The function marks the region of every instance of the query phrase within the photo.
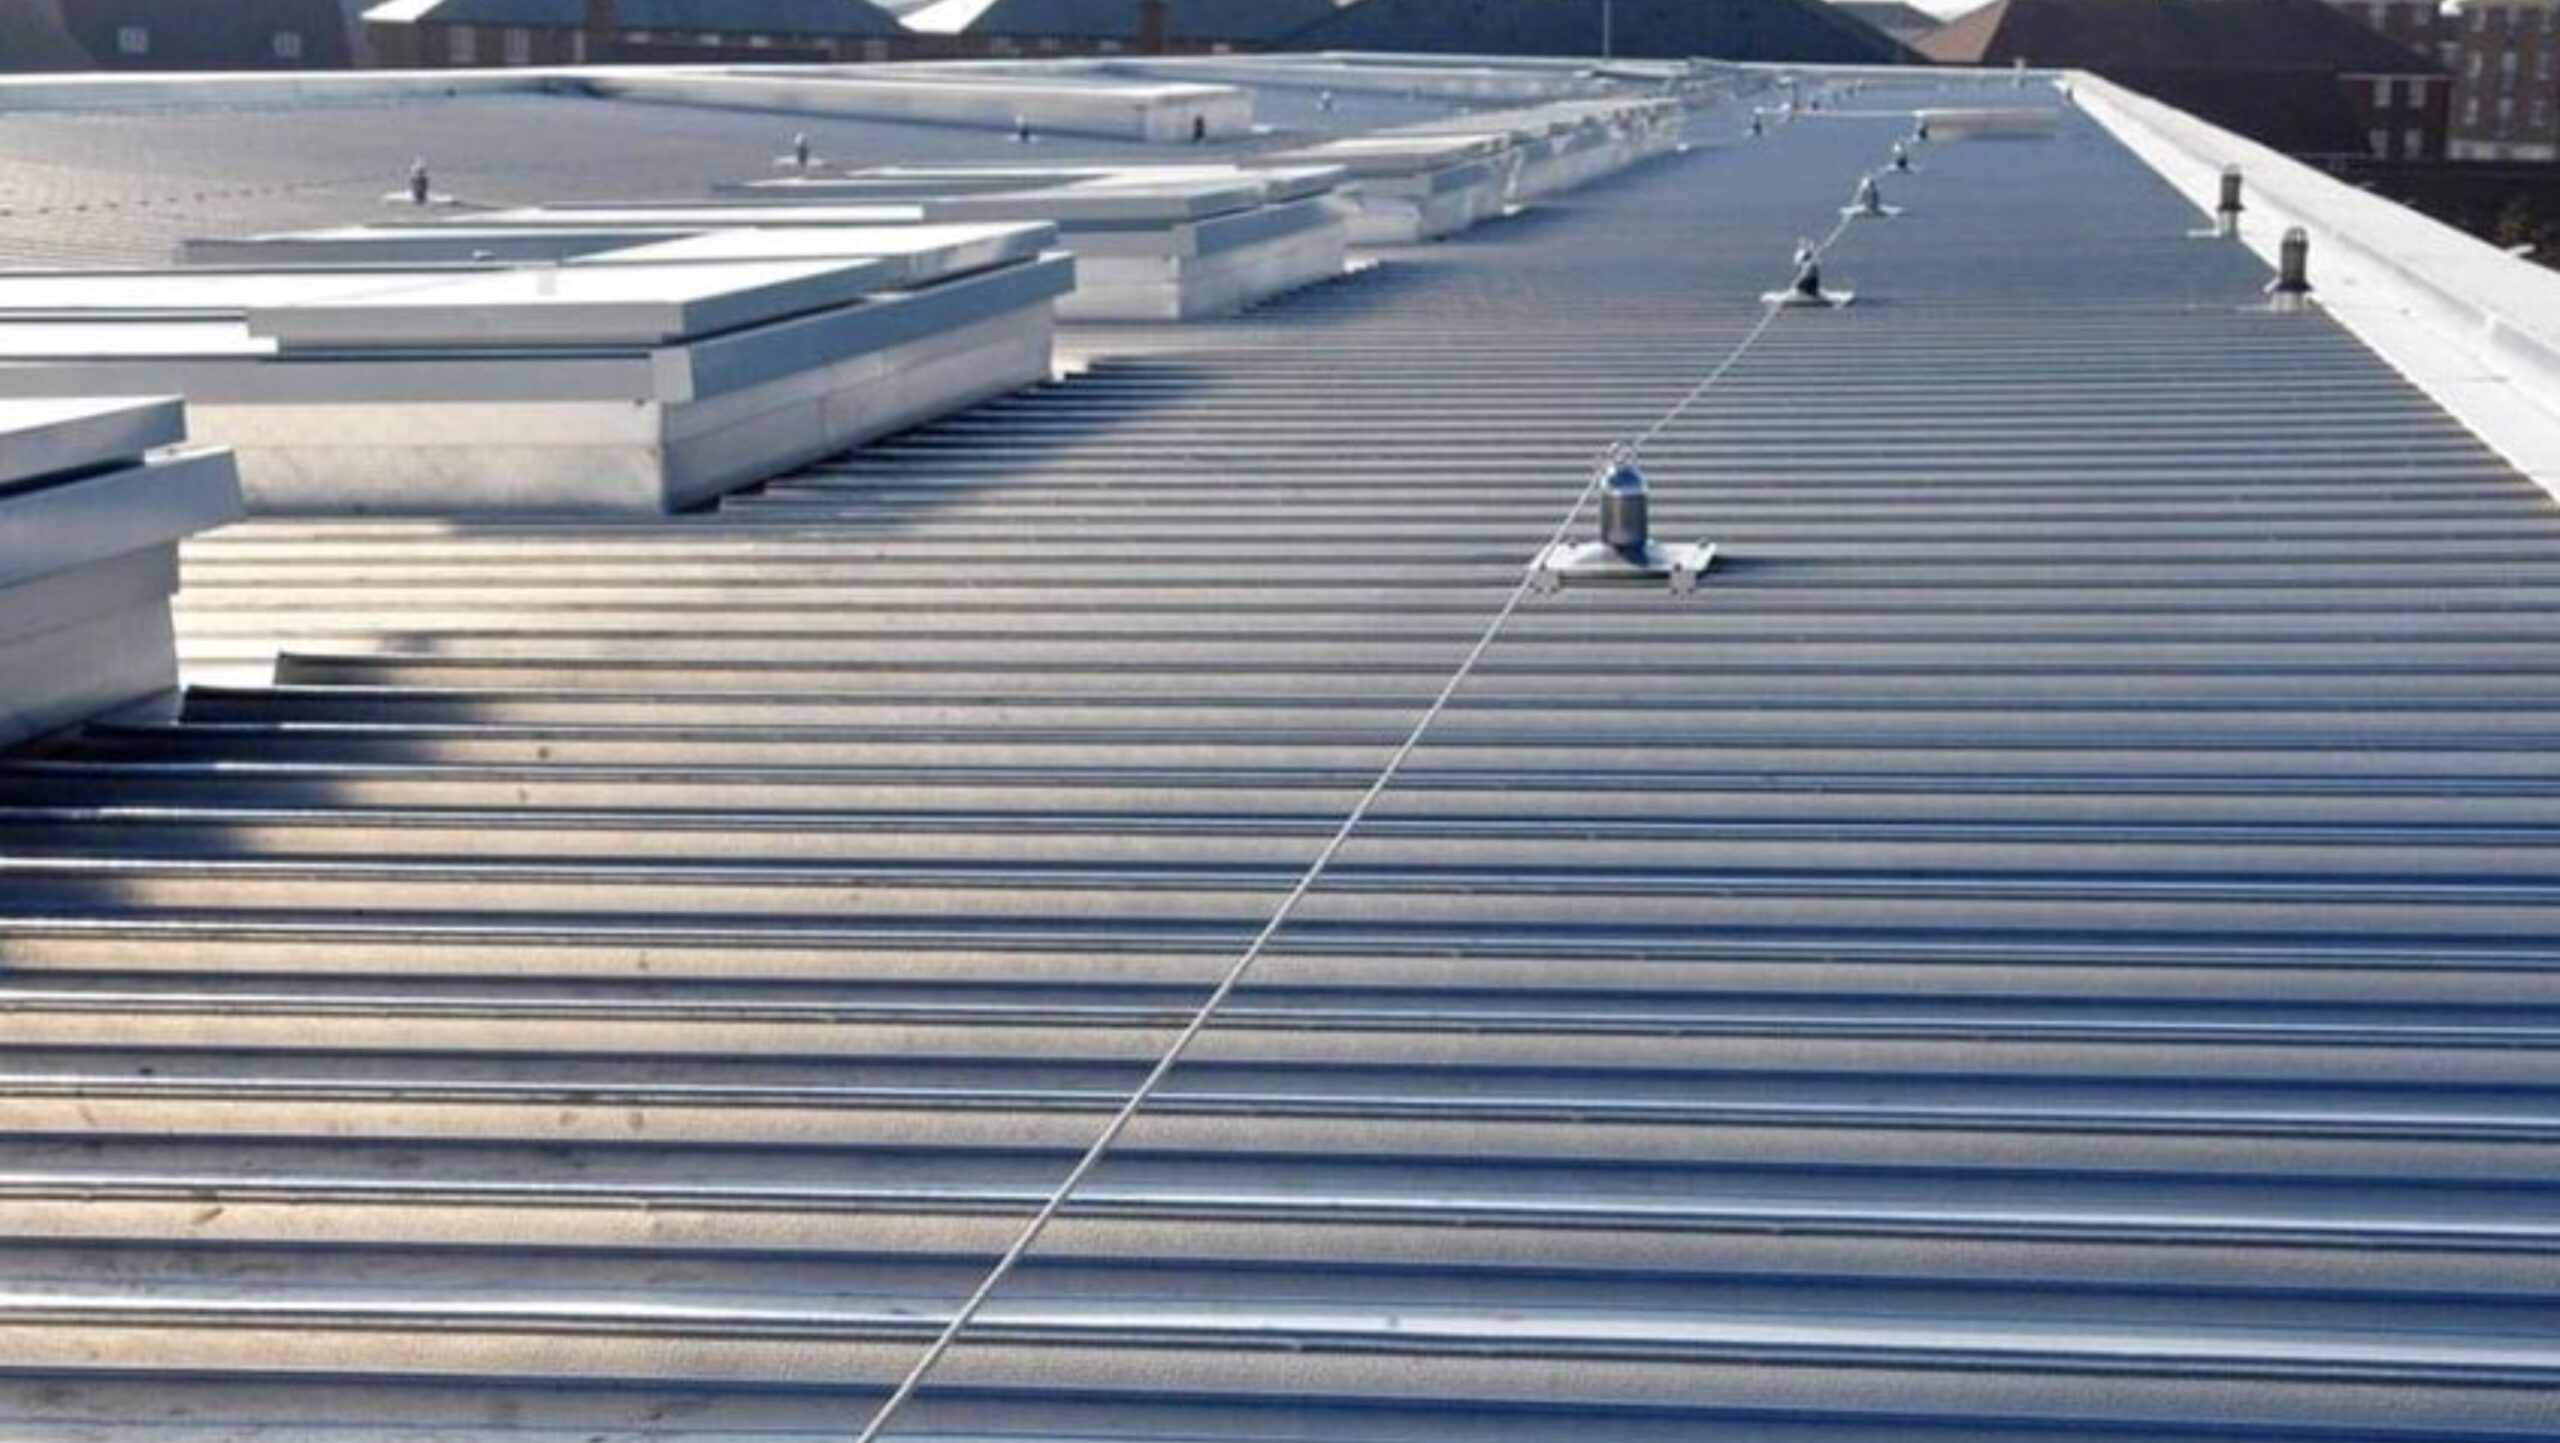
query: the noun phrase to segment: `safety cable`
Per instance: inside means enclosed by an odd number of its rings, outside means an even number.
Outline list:
[[[1010,1243],[854,1439],[854,1443],[877,1443],[1002,1284],[1007,1280],[1207,1028],[1377,803],[1531,592],[1536,574],[1526,568],[1424,711],[1270,916],[1144,1077]],[[1785,307],[1774,303],[1702,380],[1627,446],[1632,453],[1656,438],[1726,375],[1768,330]],[[1597,467],[1534,556],[1563,542],[1608,474]],[[1845,214],[1829,234],[1809,249],[1816,260],[1844,235],[1851,218]]]

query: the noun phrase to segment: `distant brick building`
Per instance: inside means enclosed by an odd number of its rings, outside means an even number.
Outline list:
[[[18,0],[0,0],[0,69],[159,71],[280,70],[347,67],[351,63],[350,36],[338,0]]]
[[[2437,59],[2389,39],[2322,0],[1996,0],[1917,42],[1930,58],[1960,64],[2070,66],[2094,72],[2281,150],[2304,156],[2428,160],[2445,157],[2453,80]]]
[[[2406,48],[2450,66],[2453,29],[2436,0],[2328,0],[2335,9]]]
[[[2455,85],[2449,154],[2463,160],[2560,161],[2560,0],[2497,0],[2468,4],[2452,19]]]
[[[1334,0],[935,0],[907,12],[904,18],[936,56],[978,58],[1060,54],[1203,53],[1268,49],[1334,12]]]
[[[1365,50],[1441,54],[1596,56],[1606,50],[1620,57],[1858,64],[1902,64],[1913,60],[1911,49],[1850,11],[1816,0],[1581,0],[1358,0],[1285,37],[1280,48],[1295,50]]]
[[[373,64],[396,68],[495,67],[597,63],[854,62],[905,58],[907,33],[894,16],[865,0],[389,0],[364,13]]]

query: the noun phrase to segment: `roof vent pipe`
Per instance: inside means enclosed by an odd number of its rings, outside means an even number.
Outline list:
[[[2215,235],[2220,238],[2232,238],[2237,236],[2243,207],[2242,196],[2242,173],[2238,165],[2226,165],[2220,173],[2218,198],[2215,216]]]
[[[2312,290],[2308,275],[2309,237],[2301,226],[2293,226],[2284,232],[2279,249],[2278,275],[2266,287],[2270,309],[2279,313],[2299,312],[2307,308]]]
[[[455,206],[458,202],[453,197],[435,190],[428,164],[422,156],[413,160],[401,188],[384,194],[380,200],[385,204],[422,208]]]

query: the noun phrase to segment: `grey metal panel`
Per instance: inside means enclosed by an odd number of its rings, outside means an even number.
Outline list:
[[[0,494],[49,478],[137,460],[146,452],[185,439],[183,402],[171,396],[52,400],[0,400]]]
[[[922,1436],[1513,1443],[1552,1439],[2523,1439],[2553,1433],[2560,1285],[2560,768],[2560,537],[2548,501],[2325,319],[2247,310],[2265,276],[2075,117],[2043,146],[1938,146],[1831,258],[1859,307],[1786,317],[1648,453],[1660,526],[1724,548],[1700,596],[1571,591],[1520,612],[1296,923],[909,1418]],[[362,1439],[385,1418],[455,1437],[844,1437],[1170,1037],[1427,704],[1606,443],[1660,416],[1760,318],[1756,297],[1906,125],[1891,116],[1804,121],[1749,145],[1710,112],[1696,152],[1225,325],[1069,332],[1091,369],[681,519],[626,523],[258,524],[189,546],[181,628],[196,660],[257,665],[281,645],[288,688],[198,690],[176,724],[103,727],[0,771],[0,1091],[13,1129],[0,1144],[0,1418],[26,1437]],[[1868,98],[1960,104],[1977,92],[1917,83]]]

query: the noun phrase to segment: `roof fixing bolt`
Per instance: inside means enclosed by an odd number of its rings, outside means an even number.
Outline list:
[[[1333,112],[1336,106],[1336,100],[1335,93],[1330,89],[1323,89],[1319,94],[1317,101],[1318,108],[1320,112],[1329,114]]]
[[[1912,169],[1908,147],[1905,142],[1898,140],[1892,145],[1890,169],[1898,173],[1909,173]]]
[[[2220,173],[2218,198],[2215,214],[2215,235],[2222,238],[2236,237],[2244,208],[2242,200],[2242,170],[2236,165],[2226,165]]]
[[[1915,143],[1927,143],[1930,139],[1930,122],[1926,113],[1915,113],[1914,127],[1910,139]]]
[[[1028,115],[1017,114],[1014,119],[1014,130],[1013,137],[1016,143],[1025,144],[1033,143],[1034,138],[1033,127]]]
[[[1850,211],[1855,216],[1867,218],[1886,218],[1896,213],[1883,204],[1879,187],[1874,176],[1870,175],[1861,178],[1854,194]]]
[[[427,206],[432,198],[431,176],[426,161],[420,156],[414,160],[407,177],[407,192],[411,204],[422,207]]]
[[[791,154],[794,166],[804,170],[810,167],[812,160],[811,141],[804,130],[794,134],[791,145]]]
[[[1761,115],[1755,110],[1750,118],[1749,133],[1753,138],[1762,137],[1765,133],[1765,124]]]
[[[2312,289],[2308,276],[2309,237],[2303,227],[2295,226],[2284,231],[2279,248],[2278,275],[2265,287],[2270,299],[2270,309],[2282,313],[2298,312],[2307,308]]]

